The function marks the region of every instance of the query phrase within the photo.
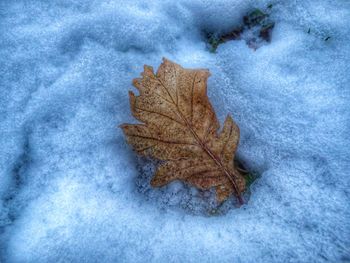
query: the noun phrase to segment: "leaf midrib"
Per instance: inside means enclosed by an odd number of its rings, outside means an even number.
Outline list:
[[[179,114],[181,118],[186,124],[186,125],[190,130],[193,136],[199,145],[203,150],[205,152],[209,155],[209,157],[213,159],[216,164],[223,172],[229,179],[233,186],[236,196],[241,204],[243,203],[239,193],[238,187],[236,183],[232,177],[230,172],[228,170],[223,164],[220,158],[215,155],[206,145],[206,144],[202,142],[198,135],[195,131],[192,126],[187,120],[180,110],[177,104],[176,104],[167,88],[159,78],[155,75],[154,76],[155,78],[161,85],[165,90],[170,98],[172,102]],[[191,110],[191,117],[192,115],[193,107]],[[194,87],[194,80],[193,83],[192,90]],[[193,93],[192,96],[193,98]],[[192,97],[191,100],[193,99]]]

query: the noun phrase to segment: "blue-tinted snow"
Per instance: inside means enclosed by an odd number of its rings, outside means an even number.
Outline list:
[[[216,54],[209,53],[201,35],[204,30],[226,31],[238,24],[245,13],[255,7],[265,8],[270,1],[72,1],[1,1],[0,9],[0,261],[7,262],[286,262],[331,262],[350,261],[349,149],[350,119],[350,4],[345,1],[272,1],[271,17],[275,22],[271,43],[253,51],[242,41],[231,41],[219,46]],[[253,185],[249,203],[240,209],[232,209],[220,216],[212,217],[196,215],[172,205],[177,199],[184,200],[183,186],[175,183],[166,189],[140,193],[137,159],[126,143],[117,124],[133,121],[129,110],[128,95],[132,78],[139,76],[144,63],[157,68],[164,56],[187,67],[205,67],[210,69],[209,95],[221,120],[230,112],[241,127],[240,158],[249,168],[262,174]]]

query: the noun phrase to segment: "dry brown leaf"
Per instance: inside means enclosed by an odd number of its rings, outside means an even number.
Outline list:
[[[239,129],[230,116],[226,118],[222,131],[218,134],[220,125],[207,96],[207,79],[211,73],[205,69],[184,69],[179,65],[164,58],[156,74],[154,74],[152,67],[145,65],[141,78],[133,79],[133,85],[139,90],[140,96],[135,96],[133,92],[129,92],[132,115],[143,124],[125,124],[121,125],[129,143],[139,154],[164,161],[158,168],[151,182],[152,186],[157,187],[165,185],[174,180],[182,180],[201,189],[208,189],[215,186],[217,198],[219,202],[226,200],[233,192],[241,204],[243,203],[241,195],[245,188],[245,181],[243,177],[236,169],[233,161],[239,138]]]

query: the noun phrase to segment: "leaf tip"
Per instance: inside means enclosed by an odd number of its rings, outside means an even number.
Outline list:
[[[238,135],[240,134],[240,130],[238,126],[230,114],[227,114],[224,124],[225,127],[225,125],[232,126],[236,133],[238,133]]]
[[[174,62],[173,62],[170,60],[164,57],[163,56],[161,65],[172,64],[176,66],[178,66],[178,64],[177,64]]]
[[[126,126],[128,125],[125,123],[122,124],[118,125],[117,127],[123,130],[124,131]]]
[[[151,180],[150,184],[151,184],[152,187],[160,187],[164,185],[164,184],[160,178],[158,177],[160,176],[155,175]]]
[[[225,119],[225,123],[226,121],[229,122],[233,122],[233,120],[230,114],[227,114]]]
[[[140,78],[134,78],[132,81],[132,85],[138,89],[141,87],[140,79],[141,80]]]
[[[154,75],[153,67],[148,65],[144,65],[144,73],[143,71],[142,76],[150,75]]]

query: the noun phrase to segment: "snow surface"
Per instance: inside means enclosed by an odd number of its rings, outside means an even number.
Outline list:
[[[289,1],[249,1],[245,0],[193,1],[131,1],[103,0],[11,1],[0,1],[0,261],[5,262],[344,262],[350,262],[350,149],[350,2],[341,0]],[[238,156],[249,169],[262,175],[252,186],[249,202],[239,209],[232,207],[223,214],[212,216],[196,211],[191,200],[198,194],[176,182],[163,189],[147,189],[148,177],[139,173],[147,168],[130,149],[117,125],[134,121],[129,111],[128,90],[132,89],[131,80],[139,76],[144,63],[158,68],[163,56],[187,67],[209,68],[212,74],[208,83],[209,95],[221,121],[230,112],[242,130]],[[208,52],[202,31],[225,32],[241,22],[242,16],[254,8],[265,8],[269,3],[273,4],[270,17],[275,23],[271,42],[254,51],[243,41],[229,41],[219,46],[215,54]],[[183,209],[183,200],[190,204]]]

